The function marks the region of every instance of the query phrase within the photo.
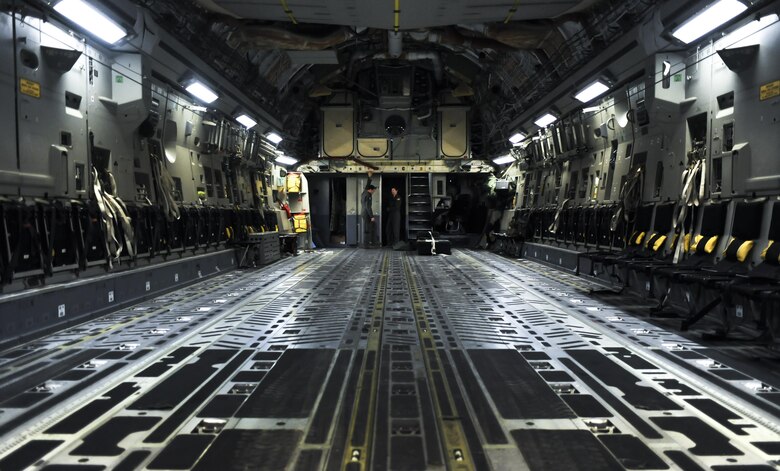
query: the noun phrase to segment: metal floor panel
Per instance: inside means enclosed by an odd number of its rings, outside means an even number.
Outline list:
[[[632,315],[617,299],[592,295],[603,287],[533,262],[512,260],[482,251],[455,250],[452,256],[427,257],[382,250],[337,250],[299,255],[261,269],[231,271],[0,354],[0,470],[65,466],[69,469],[331,469],[335,470],[486,469],[776,469],[780,459],[780,396],[771,370],[757,379],[728,358],[762,358],[750,373],[776,369],[777,356],[751,346],[719,351]]]

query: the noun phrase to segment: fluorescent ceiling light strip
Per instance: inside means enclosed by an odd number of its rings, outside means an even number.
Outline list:
[[[235,119],[246,128],[250,128],[254,127],[257,123],[254,119],[245,114],[242,114]]]
[[[286,165],[293,165],[299,162],[295,159],[285,155],[280,155],[276,157],[275,162],[280,163]]]
[[[63,0],[54,6],[55,11],[61,14],[88,32],[109,44],[113,44],[127,36],[127,32],[115,22],[91,5],[81,0]]]
[[[585,113],[597,112],[600,111],[600,107],[598,106],[594,106],[590,107],[586,107],[581,110]]]
[[[204,103],[209,104],[215,101],[219,97],[214,91],[207,87],[199,81],[195,81],[186,87],[186,91]]]
[[[777,22],[779,18],[777,14],[772,13],[764,16],[759,19],[748,23],[724,37],[724,38],[717,42],[723,45],[723,47],[733,47],[738,45],[742,41],[752,36],[767,27]]]
[[[523,132],[518,132],[514,134],[509,138],[509,142],[515,145],[519,144],[526,136]]]
[[[66,48],[74,50],[82,49],[82,47],[79,40],[67,31],[52,23],[46,22],[41,27],[41,45],[62,49]]]
[[[696,40],[734,18],[746,10],[748,6],[737,0],[718,0],[692,17],[672,32],[673,36],[683,42],[688,44]]]
[[[580,91],[575,95],[575,99],[583,103],[586,103],[603,94],[609,90],[609,86],[604,83],[600,81],[596,81],[586,87]]]
[[[267,134],[266,133],[266,138],[270,141],[275,144],[279,144],[283,139],[280,135],[275,132],[271,132]]]
[[[550,113],[546,113],[538,118],[534,121],[537,126],[541,127],[545,127],[551,124],[557,120],[557,117],[556,117]]]
[[[493,159],[493,162],[498,165],[502,165],[514,162],[515,160],[514,156],[508,155],[504,155]]]

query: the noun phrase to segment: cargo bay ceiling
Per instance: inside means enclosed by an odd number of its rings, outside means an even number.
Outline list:
[[[517,1],[475,0],[320,0],[316,2],[296,0],[267,1],[191,0],[185,9],[182,0],[137,0],[160,25],[251,97],[257,104],[284,123],[286,150],[305,160],[318,156],[320,107],[342,91],[356,95],[362,111],[379,105],[381,70],[409,67],[415,83],[423,72],[427,84],[411,103],[418,118],[429,116],[443,96],[451,96],[471,108],[471,151],[474,158],[485,158],[505,149],[512,122],[565,78],[638,23],[652,7],[654,0]]]

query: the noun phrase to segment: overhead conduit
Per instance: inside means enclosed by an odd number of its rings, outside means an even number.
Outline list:
[[[334,47],[351,39],[355,35],[350,28],[342,27],[337,28],[320,35],[308,34],[289,30],[277,25],[248,25],[239,23],[237,30],[230,35],[228,41],[235,46],[242,44],[259,49],[313,50],[322,50]],[[231,23],[235,23],[234,19]]]

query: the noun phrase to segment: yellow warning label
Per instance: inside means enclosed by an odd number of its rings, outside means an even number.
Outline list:
[[[27,79],[22,78],[20,81],[20,93],[37,98],[40,98],[41,94],[41,90],[40,83],[35,82]]]
[[[760,100],[766,100],[780,95],[780,80],[779,80],[760,86]]]

